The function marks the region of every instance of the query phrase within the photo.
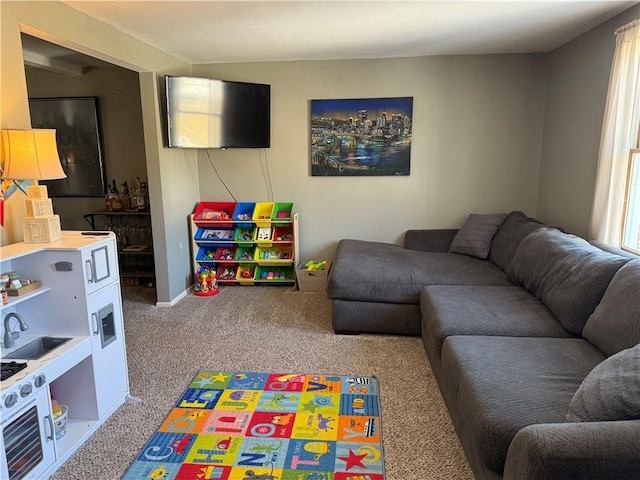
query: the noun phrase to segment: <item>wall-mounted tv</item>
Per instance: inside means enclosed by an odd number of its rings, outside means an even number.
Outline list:
[[[174,148],[270,148],[270,85],[180,76],[165,76],[168,146]]]

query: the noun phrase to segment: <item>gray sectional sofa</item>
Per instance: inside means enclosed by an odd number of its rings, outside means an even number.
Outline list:
[[[580,238],[545,225],[519,211],[504,215],[472,215],[460,230],[436,230],[408,231],[403,246],[355,240],[341,240],[328,280],[328,295],[333,301],[333,324],[336,332],[353,333],[363,332],[422,335],[424,346],[464,450],[477,479],[640,479],[640,259],[615,250],[606,251]]]

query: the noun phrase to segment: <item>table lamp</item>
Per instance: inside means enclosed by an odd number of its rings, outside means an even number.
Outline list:
[[[52,129],[34,129],[26,130],[8,129],[2,131],[2,156],[4,163],[2,178],[8,180],[48,180],[66,178],[59,159],[56,141],[56,131]],[[53,214],[52,202],[48,197],[46,186],[42,185],[26,186],[26,209],[27,215],[23,220],[23,236],[25,242],[30,243],[54,242],[61,238],[60,217]]]

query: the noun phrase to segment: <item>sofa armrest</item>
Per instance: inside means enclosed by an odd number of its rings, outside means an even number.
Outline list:
[[[640,479],[640,420],[626,420],[622,421],[545,424],[530,425],[520,430],[511,442],[507,455],[503,480],[551,479],[566,480],[607,479]]]
[[[457,229],[430,229],[426,230],[408,230],[405,235],[405,248],[412,250],[431,252],[448,252],[450,244],[458,231]]]

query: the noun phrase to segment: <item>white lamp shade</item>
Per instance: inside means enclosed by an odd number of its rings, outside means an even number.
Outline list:
[[[52,129],[33,129],[31,130],[2,130],[2,155],[4,162],[4,167],[2,175],[2,179],[21,180],[48,180],[66,178],[66,175],[61,166],[56,143],[56,131]]]

